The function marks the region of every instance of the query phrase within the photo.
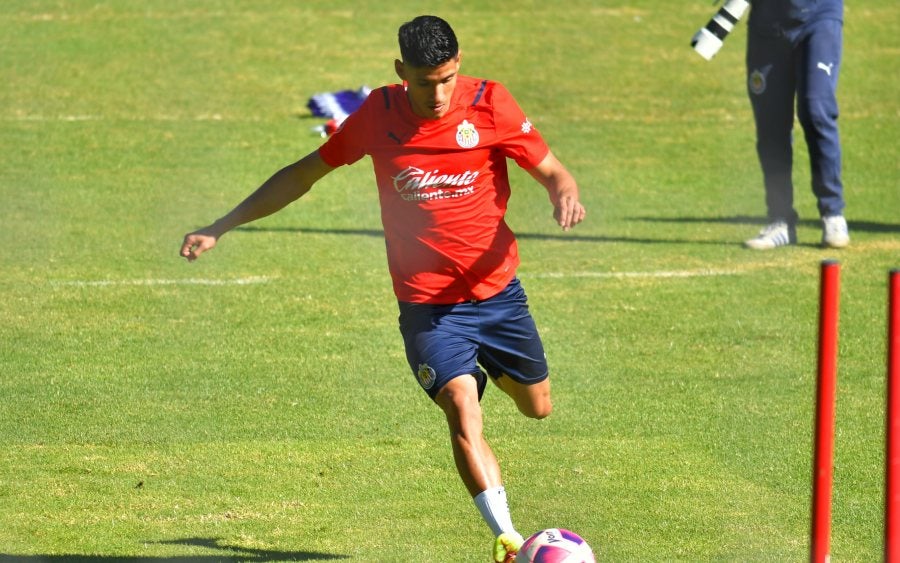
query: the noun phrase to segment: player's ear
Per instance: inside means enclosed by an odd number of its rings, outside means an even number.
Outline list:
[[[404,63],[400,60],[395,58],[394,64],[395,68],[395,72],[402,81],[406,81]]]

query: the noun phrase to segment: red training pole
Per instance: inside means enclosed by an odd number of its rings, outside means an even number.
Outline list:
[[[900,378],[900,324],[900,270],[893,270],[889,273],[888,288],[887,364],[886,468],[885,487],[885,507],[884,536],[885,562],[890,563],[900,562]]]
[[[810,559],[812,563],[827,563],[830,559],[831,513],[836,391],[838,323],[840,279],[840,264],[832,259],[821,262],[817,390],[815,423],[812,502]]]

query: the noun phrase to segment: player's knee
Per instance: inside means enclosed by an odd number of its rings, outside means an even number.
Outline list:
[[[548,417],[552,412],[552,402],[548,399],[537,401],[537,402],[532,401],[518,405],[520,412],[530,418],[538,419],[539,420]]]
[[[798,105],[798,119],[805,127],[814,129],[818,131],[827,131],[836,127],[836,122],[838,118],[838,109],[836,104],[833,100],[817,98],[808,98]]]
[[[464,422],[475,419],[480,421],[480,404],[478,398],[477,390],[472,382],[465,378],[457,378],[448,383],[436,396],[435,401],[445,413],[452,428],[462,427]]]

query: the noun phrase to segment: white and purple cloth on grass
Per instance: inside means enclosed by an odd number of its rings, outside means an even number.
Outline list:
[[[335,92],[326,92],[313,95],[308,102],[307,106],[315,117],[321,117],[330,119],[325,125],[318,126],[312,129],[318,132],[324,137],[334,132],[349,114],[358,109],[371,91],[369,87],[363,86],[355,90],[348,89]]]

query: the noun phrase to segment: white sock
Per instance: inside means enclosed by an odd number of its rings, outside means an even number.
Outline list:
[[[500,486],[483,491],[473,499],[483,518],[491,529],[495,536],[509,532],[516,533],[512,523],[504,486]]]

